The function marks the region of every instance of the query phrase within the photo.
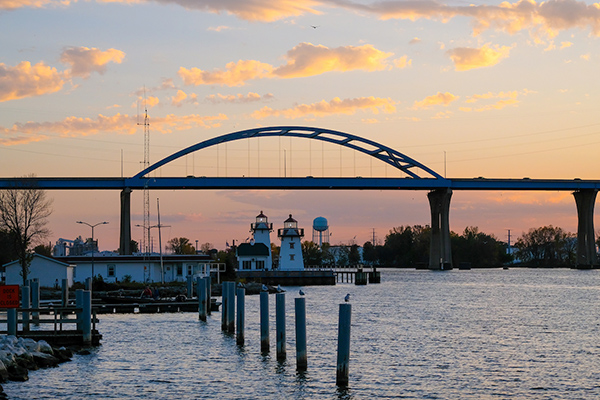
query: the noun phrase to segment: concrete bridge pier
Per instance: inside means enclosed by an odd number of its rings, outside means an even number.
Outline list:
[[[596,252],[594,225],[594,207],[597,194],[596,190],[587,189],[573,192],[576,202],[578,218],[577,243],[577,263],[576,267],[579,269],[589,269],[599,264]]]
[[[436,270],[449,270],[453,268],[452,263],[450,235],[449,220],[450,201],[452,194],[452,189],[436,189],[428,193],[428,197],[431,211],[431,238],[429,264],[429,269]]]
[[[133,191],[129,188],[125,188],[127,189],[122,190],[120,196],[120,240],[119,253],[122,255],[132,255],[131,248],[131,192]]]

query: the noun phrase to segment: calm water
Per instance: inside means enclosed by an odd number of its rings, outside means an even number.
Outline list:
[[[10,399],[252,399],[256,398],[297,399],[359,399],[382,398],[428,399],[595,399],[600,397],[600,337],[599,333],[600,271],[510,269],[435,272],[408,270],[382,271],[382,284],[359,287],[349,284],[339,284],[334,287],[306,287],[307,307],[308,371],[300,376],[295,370],[295,343],[293,303],[298,288],[287,288],[287,361],[280,363],[275,358],[275,298],[271,295],[271,356],[261,356],[260,349],[258,296],[246,296],[246,346],[238,347],[233,336],[221,332],[221,313],[214,313],[207,323],[199,322],[196,313],[145,315],[101,315],[99,329],[104,336],[103,345],[87,356],[75,356],[74,360],[53,369],[31,372],[29,382],[3,384]],[[349,389],[341,391],[335,384],[338,305],[349,291],[352,295],[352,331]]]

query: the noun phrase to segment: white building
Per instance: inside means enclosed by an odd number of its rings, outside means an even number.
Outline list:
[[[281,240],[281,243],[279,259],[279,270],[304,270],[304,265],[302,253],[301,240],[304,235],[304,228],[298,228],[298,224],[296,220],[292,218],[292,214],[290,214],[288,219],[285,220],[283,228],[278,229],[278,236]]]
[[[93,275],[102,277],[105,282],[113,282],[127,280],[139,282],[162,282],[161,274],[164,274],[164,282],[185,282],[188,276],[205,276],[210,272],[224,271],[224,265],[213,263],[209,255],[163,255],[161,264],[161,258],[158,254],[144,255],[120,255],[101,253],[93,257],[89,255],[81,256],[58,257],[55,259],[77,265],[72,278],[76,282],[84,282],[87,277],[92,277],[92,262],[93,264]]]
[[[253,239],[256,244],[262,243],[267,247],[268,251],[268,257],[265,261],[265,267],[259,269],[272,269],[272,261],[271,244],[270,233],[273,229],[272,223],[269,223],[267,216],[263,214],[262,210],[257,217],[255,223],[252,223],[250,232],[252,232]]]
[[[243,243],[236,247],[236,254],[238,261],[238,270],[241,271],[257,271],[255,270],[263,271],[271,268],[266,267],[271,265],[271,258],[270,245],[268,246],[263,243],[259,243],[252,241],[249,243]]]
[[[40,286],[45,287],[54,287],[62,284],[62,278],[67,280],[70,287],[74,282],[75,264],[64,262],[38,254],[34,254],[29,268],[28,279],[39,279]],[[5,272],[5,283],[11,285],[23,285],[22,269],[18,259],[3,265]]]

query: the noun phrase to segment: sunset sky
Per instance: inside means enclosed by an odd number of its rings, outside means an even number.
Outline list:
[[[576,0],[444,2],[427,1],[257,0],[0,0],[0,175],[5,176],[133,176],[143,168],[143,113],[147,107],[150,124],[150,163],[211,137],[251,128],[281,125],[313,126],[347,132],[390,146],[448,177],[599,179],[600,119],[600,3]],[[179,235],[224,249],[226,241],[245,240],[256,215],[263,210],[277,229],[291,212],[310,236],[312,219],[321,215],[330,221],[331,243],[366,242],[374,232],[380,241],[393,226],[431,223],[426,192],[159,191],[150,193],[151,221],[156,224],[156,198],[160,198],[163,243]],[[230,143],[195,153],[160,169],[155,176],[399,176],[389,167],[351,150],[306,139],[264,138]],[[509,228],[513,240],[531,228],[554,224],[575,233],[577,220],[574,198],[567,192],[453,192],[450,217],[451,229],[459,233],[471,225],[506,241]],[[54,200],[50,241],[90,236],[90,229],[74,221],[109,222],[95,230],[102,251],[118,248],[119,192],[48,192]],[[142,193],[134,192],[132,199],[132,224],[142,224]],[[133,227],[132,237],[139,242],[143,230]],[[157,230],[152,230],[157,251]]]

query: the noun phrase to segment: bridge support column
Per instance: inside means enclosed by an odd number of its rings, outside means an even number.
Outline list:
[[[120,197],[120,242],[119,253],[122,255],[128,255],[132,254],[131,249],[131,189],[127,188],[121,192]]]
[[[578,218],[577,241],[577,263],[576,267],[580,269],[589,269],[598,264],[596,250],[594,226],[594,207],[597,194],[596,190],[578,190],[573,193],[576,202]]]
[[[452,189],[437,189],[428,193],[428,197],[431,211],[431,238],[429,264],[429,269],[436,270],[448,270],[452,269],[451,245],[450,238],[449,218],[450,202],[452,194]]]

